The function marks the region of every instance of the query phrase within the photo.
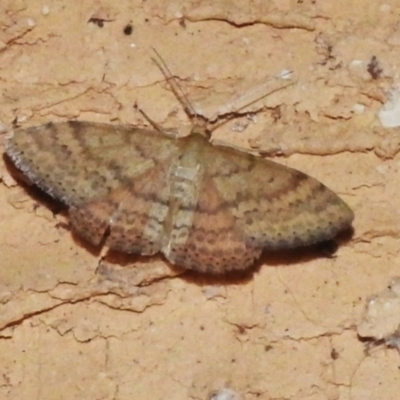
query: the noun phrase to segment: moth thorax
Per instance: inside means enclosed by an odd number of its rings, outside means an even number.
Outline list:
[[[172,183],[171,192],[172,195],[177,198],[184,198],[193,193],[196,189],[198,183],[200,179],[201,171],[200,165],[198,164],[195,166],[188,166],[176,165],[172,168],[171,173],[171,178],[170,182]]]

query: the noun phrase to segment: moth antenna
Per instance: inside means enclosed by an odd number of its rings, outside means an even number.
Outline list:
[[[278,88],[270,90],[270,91],[246,103],[242,106],[235,108],[235,105],[252,96],[256,93],[260,91],[267,86],[271,82],[278,78],[273,77],[269,79],[260,85],[251,89],[235,99],[230,103],[225,106],[226,107],[221,109],[210,118],[211,120],[216,119],[218,115],[230,113],[234,113],[242,110],[272,94],[278,91],[286,88],[293,85],[295,81],[290,81],[283,85]],[[287,71],[284,76],[289,76],[293,71]]]
[[[158,132],[163,133],[164,131],[160,125],[158,124],[153,120],[140,108],[139,108],[137,104],[135,104],[134,107],[138,112],[142,114],[142,115],[152,127],[158,131]]]
[[[209,124],[211,125],[213,121],[217,120],[221,115],[223,119],[220,123],[213,124],[212,128],[208,127],[206,128],[210,133],[222,126],[228,122],[236,116],[228,114],[234,114],[239,112],[269,96],[274,93],[294,85],[296,81],[291,81],[277,88],[273,89],[266,93],[248,102],[241,106],[235,108],[235,105],[252,96],[263,88],[264,88],[272,81],[277,78],[271,78],[262,84],[248,91],[231,102],[224,107],[219,109],[209,120]],[[281,77],[289,76],[293,71],[288,71]]]
[[[183,107],[184,110],[190,119],[197,119],[198,115],[191,103],[189,99],[184,92],[177,82],[168,66],[158,51],[153,47],[153,50],[157,58],[152,58],[152,59],[161,71],[166,79],[171,88],[172,91],[176,97]]]
[[[193,125],[198,127],[209,136],[214,131],[236,117],[234,114],[258,102],[268,96],[276,92],[293,85],[296,81],[291,81],[252,100],[239,107],[235,107],[235,105],[252,96],[268,85],[269,83],[278,78],[272,78],[260,85],[248,91],[231,102],[221,110],[221,108],[210,118],[203,118],[198,114],[187,96],[177,82],[171,71],[161,55],[154,47],[151,47],[157,57],[152,59],[163,74],[171,89],[174,94],[183,107],[184,111],[191,120],[194,121]],[[160,132],[160,127],[140,110],[143,116]],[[288,71],[280,76],[283,80],[284,79],[292,74],[292,71]],[[219,117],[223,119],[218,123],[214,123]],[[203,123],[205,119],[207,123]]]

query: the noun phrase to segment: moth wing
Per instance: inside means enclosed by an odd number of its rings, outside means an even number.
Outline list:
[[[50,195],[70,206],[70,221],[72,230],[85,238],[94,245],[98,245],[108,232],[107,245],[111,248],[131,253],[152,254],[159,250],[162,239],[162,224],[168,210],[169,194],[168,178],[169,166],[179,155],[178,142],[154,131],[106,124],[73,121],[64,123],[50,123],[42,126],[16,130],[5,142],[6,152],[20,170],[33,182]]]
[[[332,238],[340,231],[349,227],[354,217],[349,207],[333,192],[316,180],[298,171],[267,160],[227,148],[213,146],[206,144],[200,159],[203,172],[193,196],[176,214],[169,246],[163,249],[166,256],[173,262],[184,267],[204,272],[221,273],[231,270],[241,270],[249,267],[264,249],[274,249],[291,248],[309,245]]]

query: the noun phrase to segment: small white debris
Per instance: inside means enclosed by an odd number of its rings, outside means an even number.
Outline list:
[[[207,400],[241,400],[241,396],[237,393],[231,389],[226,388],[222,388],[222,389],[213,392],[208,396]]]
[[[356,67],[360,66],[364,64],[364,61],[360,60],[353,60],[350,64],[350,66],[355,67]]]
[[[392,91],[389,100],[383,105],[381,109],[378,113],[378,117],[383,127],[391,128],[400,126],[400,94],[396,91]]]
[[[381,164],[383,165],[378,165],[375,169],[378,173],[382,174],[386,174],[387,173],[389,169],[387,165]]]
[[[50,7],[48,5],[44,5],[41,10],[42,15],[48,15],[50,12]]]
[[[400,278],[396,277],[391,279],[386,290],[379,294],[370,297],[367,301],[363,317],[357,327],[357,332],[360,337],[369,338],[373,338],[376,340],[388,340],[397,335],[398,337],[398,330],[400,323],[400,294],[399,292]]]
[[[365,105],[359,103],[355,103],[357,104],[354,104],[353,109],[354,113],[357,114],[363,114],[365,110]]]
[[[292,76],[293,72],[294,71],[285,69],[280,72],[279,76],[281,79],[285,79],[286,80],[291,78]]]
[[[28,26],[31,27],[37,26],[36,25],[36,23],[34,19],[30,18],[29,17],[26,21]]]

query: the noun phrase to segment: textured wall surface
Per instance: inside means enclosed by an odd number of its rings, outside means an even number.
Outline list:
[[[277,77],[290,69],[293,85],[277,91],[250,106],[251,114],[244,113],[213,132],[213,140],[270,156],[275,161],[298,169],[316,178],[340,195],[355,210],[354,235],[342,241],[334,258],[321,257],[317,252],[285,252],[264,256],[254,272],[243,278],[212,278],[186,273],[171,267],[160,255],[149,258],[113,255],[91,248],[70,233],[66,213],[58,211],[58,205],[35,189],[17,183],[15,172],[6,160],[1,162],[0,209],[0,398],[5,399],[217,399],[260,399],[333,400],[398,399],[399,354],[385,345],[368,347],[358,336],[357,326],[363,322],[361,334],[378,340],[396,336],[396,331],[374,329],[374,316],[364,314],[367,299],[385,289],[390,279],[400,275],[399,240],[399,131],[378,115],[383,105],[391,99],[394,105],[400,86],[400,60],[399,2],[339,1],[270,2],[250,0],[237,1],[151,0],[146,1],[6,0],[0,3],[0,128],[3,136],[16,125],[26,127],[52,121],[78,120],[146,125],[144,118],[133,108],[136,102],[159,126],[187,131],[190,122],[152,59],[156,47],[199,114],[209,118],[225,112],[232,102],[255,87],[267,92],[288,82]]]

